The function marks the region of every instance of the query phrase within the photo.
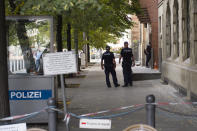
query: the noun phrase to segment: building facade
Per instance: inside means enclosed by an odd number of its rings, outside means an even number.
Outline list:
[[[196,88],[197,82],[197,0],[158,0],[158,16],[159,26],[158,31],[159,47],[160,55],[159,60],[162,66],[162,78],[180,89],[187,95],[188,99],[191,99],[192,96],[197,96],[197,86]]]
[[[140,36],[141,34],[140,41],[140,59],[143,66],[145,63],[145,59],[144,50],[149,42],[151,42],[152,50],[153,48],[152,55],[152,64],[151,64],[153,68],[157,69],[159,65],[158,48],[158,0],[148,0],[150,1],[144,0],[139,0],[142,12],[141,14],[137,14],[138,17],[140,22],[141,22],[140,29]]]
[[[136,15],[131,15],[132,22],[134,23],[131,29],[131,46],[133,50],[135,60],[139,61],[139,54],[140,40],[140,22]]]

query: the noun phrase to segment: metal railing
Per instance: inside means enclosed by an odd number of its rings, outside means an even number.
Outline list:
[[[8,64],[9,66],[8,67],[10,72],[14,72],[19,71],[25,69],[25,64],[23,59],[10,59]]]

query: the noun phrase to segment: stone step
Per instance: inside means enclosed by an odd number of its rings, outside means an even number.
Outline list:
[[[133,73],[133,81],[138,81],[147,80],[160,79],[161,77],[161,73]]]

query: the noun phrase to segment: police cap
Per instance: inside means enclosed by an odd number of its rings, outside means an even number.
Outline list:
[[[129,43],[126,41],[125,40],[124,45]]]
[[[106,46],[106,50],[110,50],[110,46]]]

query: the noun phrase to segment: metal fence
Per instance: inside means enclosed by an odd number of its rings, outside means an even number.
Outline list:
[[[19,71],[25,69],[25,64],[23,59],[10,59],[8,64],[9,66],[8,65],[9,71],[14,72]]]

